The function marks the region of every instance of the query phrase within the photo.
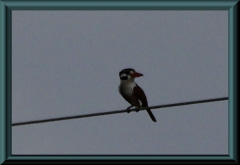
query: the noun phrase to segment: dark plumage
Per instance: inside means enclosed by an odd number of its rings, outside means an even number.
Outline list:
[[[127,108],[129,109],[134,106],[137,107],[148,107],[148,105],[147,98],[143,90],[134,82],[134,78],[143,76],[142,74],[135,71],[134,69],[130,68],[126,68],[119,72],[119,75],[121,82],[119,86],[119,92],[125,100],[131,104],[131,106]],[[156,122],[156,120],[153,114],[149,108],[147,110],[147,111],[149,115],[154,122]]]

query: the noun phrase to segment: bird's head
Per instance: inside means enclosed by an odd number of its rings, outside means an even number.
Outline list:
[[[127,69],[123,69],[123,70],[119,72],[119,75],[120,79],[124,81],[125,80],[133,79],[131,80],[135,79],[134,78],[143,76],[143,74],[136,72],[134,69],[130,68],[125,68]]]

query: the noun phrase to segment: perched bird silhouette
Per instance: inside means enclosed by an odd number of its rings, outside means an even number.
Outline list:
[[[127,108],[128,113],[130,112],[130,108],[134,107],[135,106],[137,108],[144,107],[148,107],[147,97],[146,96],[143,90],[136,84],[134,80],[136,77],[140,77],[144,75],[143,74],[136,72],[134,69],[130,68],[126,68],[119,72],[120,82],[121,80],[119,87],[119,92],[126,101],[132,105]],[[156,120],[153,114],[149,108],[146,109],[152,121],[156,122]],[[137,113],[140,110],[136,110]]]

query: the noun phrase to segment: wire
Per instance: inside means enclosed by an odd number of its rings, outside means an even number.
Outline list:
[[[63,117],[55,118],[46,119],[30,121],[14,123],[13,122],[12,126],[16,126],[25,125],[41,123],[50,122],[65,120],[80,118],[84,118],[88,117],[99,116],[106,115],[115,114],[127,112],[126,108],[125,110],[119,110],[113,111],[103,112],[88,114],[72,116]],[[219,101],[228,100],[228,97],[224,97],[220,98],[217,98],[201,100],[194,101],[184,102],[169,104],[160,105],[156,106],[153,106],[147,107],[151,109],[165,108],[169,107],[180,106],[194,104],[205,103],[210,102],[214,102]],[[147,108],[145,107],[146,108],[134,109],[130,109],[130,111],[140,110],[144,110]]]

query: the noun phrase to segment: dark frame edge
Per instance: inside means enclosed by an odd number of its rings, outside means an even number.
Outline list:
[[[1,132],[2,132],[0,136],[0,163],[3,163],[9,155],[8,156],[6,152],[7,148],[7,143],[6,126],[7,122],[6,117],[6,93],[6,50],[7,43],[6,42],[6,19],[7,21],[6,14],[7,8],[3,2],[1,0],[0,3],[0,47],[0,92],[0,123],[1,121],[0,128]]]
[[[229,76],[229,82],[228,80],[229,86],[229,127],[228,125],[229,133],[229,156],[236,162],[234,163],[239,163],[238,152],[238,144],[237,146],[238,138],[238,123],[237,125],[238,119],[238,115],[237,94],[237,76],[238,78],[237,69],[238,42],[239,40],[237,33],[238,33],[238,17],[239,4],[239,0],[233,7],[229,9],[228,15],[229,23],[228,27],[229,29],[229,43],[229,52],[229,72],[228,70]]]
[[[239,12],[238,14],[240,4],[239,1],[232,7],[233,12],[232,15],[233,16],[232,21],[232,27],[233,33],[232,40],[233,44],[232,45],[233,61],[232,65],[233,69],[232,71],[233,77],[232,81],[233,91],[232,93],[233,97],[233,106],[232,104],[233,112],[232,117],[233,123],[233,127],[232,125],[233,131],[233,138],[232,136],[233,144],[232,148],[233,152],[232,157],[237,163],[239,163],[238,150],[238,144],[237,146],[238,140],[238,125],[237,123],[239,122],[238,111],[237,99],[238,79],[238,72],[237,68],[238,64],[238,57],[239,47],[238,49],[239,41],[239,36],[236,34],[240,33],[238,32],[239,26]]]
[[[7,17],[6,24],[6,41],[7,45],[6,46],[6,73],[5,71],[6,77],[6,116],[6,124],[7,122],[6,129],[6,138],[8,139],[12,139],[12,129],[11,125],[12,121],[12,96],[11,98],[12,94],[12,11],[8,8],[6,8],[6,19]],[[8,158],[11,155],[12,151],[12,143],[7,143],[6,154]]]
[[[7,28],[11,28],[11,17],[12,9],[7,7],[4,3],[0,0],[0,37],[0,53],[0,91],[5,91],[0,93],[0,109],[4,109],[0,111],[0,121],[1,123],[0,128],[1,132],[7,133],[5,134],[7,135],[1,134],[0,139],[0,155],[0,163],[3,163],[7,158],[11,158],[6,161],[7,162],[13,160],[15,156],[11,156],[11,147],[12,149],[11,142],[7,144],[7,139],[11,139],[11,79],[11,30],[7,30]],[[238,162],[237,151],[237,143],[237,125],[233,125],[237,123],[237,107],[236,102],[237,94],[235,90],[233,90],[237,88],[237,74],[236,70],[237,64],[237,42],[238,40],[237,35],[232,35],[232,38],[230,38],[230,32],[229,35],[230,40],[229,44],[229,49],[232,47],[232,53],[230,49],[230,62],[232,66],[229,65],[229,75],[231,70],[232,72],[233,70],[231,80],[232,86],[232,93],[229,92],[229,100],[233,100],[228,102],[233,104],[228,107],[233,109],[232,113],[229,119],[233,120],[232,141],[232,145],[229,145],[229,154],[231,159],[228,163],[234,164]],[[233,29],[233,34],[237,34],[237,17],[238,19],[237,13],[239,2],[235,5],[229,10],[229,22],[232,15],[232,25],[228,25]],[[233,45],[230,45],[231,41]]]
[[[233,6],[238,0],[148,0],[150,1],[142,0],[135,1],[133,0],[99,0],[101,1],[95,0],[67,0],[69,1],[63,0],[24,0],[1,0],[12,10],[190,10],[194,8],[194,10],[227,10]],[[21,3],[19,6],[19,1]]]

